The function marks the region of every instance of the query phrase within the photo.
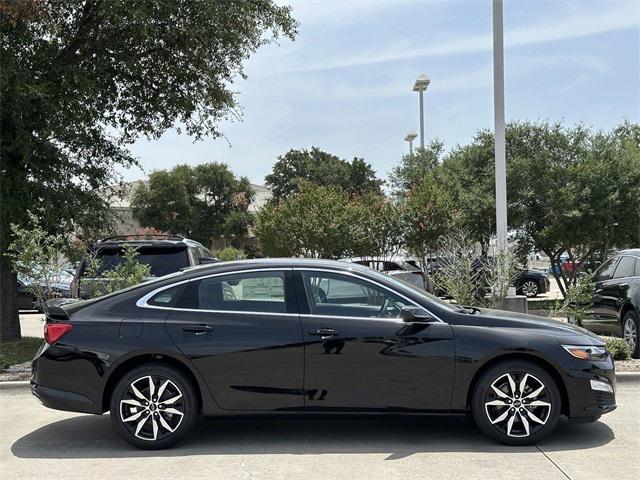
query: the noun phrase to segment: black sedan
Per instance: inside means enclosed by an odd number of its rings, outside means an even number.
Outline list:
[[[529,298],[533,298],[540,294],[544,294],[550,291],[550,284],[549,275],[545,272],[537,270],[523,270],[518,273],[513,285],[516,287],[516,293],[520,295],[524,295]]]
[[[65,300],[51,300],[46,308],[45,342],[33,361],[32,393],[50,408],[98,414],[110,411],[114,428],[130,445],[150,449],[169,447],[190,431],[199,416],[288,413],[471,413],[480,429],[501,443],[524,446],[538,441],[553,430],[561,415],[587,423],[616,408],[614,362],[598,337],[578,327],[519,314],[450,305],[402,281],[359,265],[331,261],[282,259],[230,262],[193,268],[91,301],[64,304]]]

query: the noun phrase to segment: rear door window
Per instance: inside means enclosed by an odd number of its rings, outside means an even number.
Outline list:
[[[287,313],[285,290],[285,277],[283,271],[269,271],[267,272],[250,272],[217,276],[191,281],[180,298],[177,307],[182,308],[216,311]]]
[[[629,256],[623,256],[620,260],[616,268],[613,278],[622,278],[633,277],[635,273],[636,263],[636,258]]]

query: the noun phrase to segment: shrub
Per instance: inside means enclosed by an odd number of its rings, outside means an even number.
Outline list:
[[[606,348],[611,354],[615,360],[626,360],[631,358],[631,350],[629,346],[623,338],[609,337],[605,339]]]
[[[130,245],[125,245],[122,252],[122,262],[113,268],[100,274],[102,266],[101,260],[95,256],[86,257],[87,266],[85,272],[86,277],[91,278],[103,278],[105,282],[97,281],[86,282],[86,289],[83,293],[83,298],[92,298],[103,295],[141,283],[150,276],[150,266],[137,261],[138,250],[136,246]]]
[[[246,258],[244,251],[231,247],[227,247],[222,249],[214,251],[215,256],[222,261],[229,261],[238,260]]]
[[[0,354],[0,371],[1,371],[11,366],[11,364],[7,358],[1,353]]]

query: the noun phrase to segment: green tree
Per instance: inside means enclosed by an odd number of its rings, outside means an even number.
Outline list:
[[[26,210],[37,211],[46,229],[57,232],[65,219],[73,220],[72,225],[104,224],[107,205],[95,192],[112,180],[115,165],[129,166],[136,163],[126,146],[140,136],[156,138],[178,121],[181,129],[198,138],[220,135],[218,121],[237,111],[232,82],[243,75],[242,62],[259,47],[280,34],[293,38],[296,26],[288,7],[277,6],[270,0],[223,2],[212,0],[178,0],[158,2],[119,0],[72,0],[63,2],[36,0],[1,0],[0,5],[0,93],[2,102],[0,125],[0,340],[9,340],[21,336],[15,300],[16,278],[6,254],[11,241],[10,224],[26,225]]]
[[[405,240],[406,226],[401,203],[381,195],[370,194],[353,198],[345,207],[349,220],[348,230],[350,231],[349,238],[349,244],[345,249],[344,255],[357,256],[379,261],[382,257],[395,255],[403,247]]]
[[[183,234],[207,244],[213,236],[229,233],[236,235],[245,235],[250,222],[247,210],[254,194],[246,177],[236,177],[226,164],[213,162],[192,167],[185,165],[179,165],[170,170],[156,171],[149,176],[148,184],[142,184],[134,192],[131,203],[134,215],[143,226],[152,227],[174,234]]]
[[[23,227],[15,224],[11,225],[13,241],[10,247],[11,253],[7,256],[11,258],[14,270],[30,282],[27,286],[29,291],[35,298],[38,305],[42,306],[48,300],[55,296],[53,286],[60,281],[60,273],[64,265],[64,258],[62,253],[67,243],[65,236],[61,234],[48,234],[39,224],[39,220],[35,214],[28,212],[28,224]]]
[[[437,250],[441,236],[448,232],[453,219],[451,197],[436,176],[432,174],[423,177],[411,190],[407,192],[403,200],[403,210],[406,232],[406,248],[417,257],[425,269],[427,263],[426,258],[429,253],[433,253]]]
[[[454,211],[457,227],[465,230],[470,239],[481,243],[486,251],[489,239],[495,232],[495,189],[494,148],[493,133],[482,130],[477,133],[469,144],[457,147],[447,154],[438,169],[443,188],[447,191],[451,199],[451,207]]]
[[[424,176],[431,174],[442,161],[444,150],[444,143],[438,140],[434,140],[423,148],[417,148],[413,154],[408,154],[403,156],[399,165],[393,168],[389,175],[389,183],[398,194],[410,190],[418,184]]]
[[[298,192],[303,183],[310,183],[321,186],[335,187],[343,190],[353,195],[360,195],[370,193],[380,193],[380,189],[383,182],[376,178],[375,172],[370,165],[360,158],[355,158],[349,162],[312,146],[311,150],[291,150],[279,157],[272,169],[272,173],[265,177],[266,184],[272,191],[274,203]]]
[[[335,258],[343,256],[350,251],[351,233],[351,218],[348,211],[349,197],[347,193],[334,187],[319,186],[303,182],[298,193],[276,203],[263,207],[258,215],[256,236],[260,239],[263,253],[268,256],[303,256],[323,258]]]

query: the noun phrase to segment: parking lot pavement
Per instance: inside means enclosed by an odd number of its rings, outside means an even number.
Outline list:
[[[237,419],[200,422],[191,436],[173,449],[162,451],[141,451],[124,444],[112,430],[108,416],[80,415],[55,411],[42,407],[26,389],[0,390],[0,479],[46,478],[54,475],[59,478],[90,479],[183,479],[200,478],[231,479],[242,478],[265,479],[397,479],[553,479],[614,478],[618,480],[640,478],[638,457],[640,433],[640,383],[619,384],[617,410],[593,424],[571,426],[564,421],[553,435],[536,446],[518,448],[499,445],[482,436],[468,417],[320,418]]]

